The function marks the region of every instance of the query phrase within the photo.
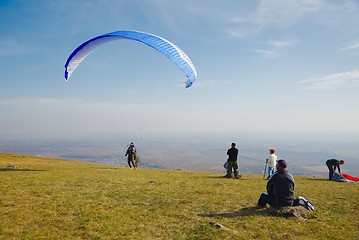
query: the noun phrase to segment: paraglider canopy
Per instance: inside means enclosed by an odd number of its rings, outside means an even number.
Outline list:
[[[186,53],[174,44],[163,38],[152,34],[138,31],[130,30],[122,30],[118,31],[104,34],[93,38],[85,42],[75,49],[71,54],[67,60],[65,66],[65,77],[66,81],[68,80],[74,71],[87,56],[95,50],[95,49],[103,44],[116,40],[125,39],[137,41],[145,44],[153,48],[167,57],[175,63],[185,74],[187,76],[186,87],[187,88],[191,87],[197,77],[197,73],[195,67]]]

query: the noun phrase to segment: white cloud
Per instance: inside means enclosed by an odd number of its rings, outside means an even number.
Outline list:
[[[264,58],[271,59],[277,58],[279,55],[279,53],[273,50],[256,49],[255,49],[253,49],[251,50],[262,55]]]
[[[310,16],[317,13],[327,11],[331,9],[331,8],[327,2],[322,0],[304,0],[300,1],[294,0],[263,0],[259,5],[256,12],[256,16],[257,24],[262,27],[273,24],[280,27],[288,27],[298,23],[305,17]]]
[[[264,43],[270,47],[267,49],[255,49],[251,50],[253,51],[260,54],[264,57],[268,59],[273,59],[279,57],[281,52],[284,49],[291,47],[297,44],[297,41],[292,39],[284,39],[280,40],[270,40]]]
[[[346,45],[340,48],[339,49],[340,52],[344,52],[349,54],[350,55],[359,55],[359,41],[355,41],[357,42],[353,42]]]
[[[24,54],[30,52],[30,49],[29,49],[22,44],[17,41],[12,39],[0,38],[0,47],[1,45],[0,52],[0,56],[14,56]]]
[[[359,86],[359,71],[355,70],[352,71],[344,72],[320,76],[314,76],[304,80],[297,82],[302,85],[304,89],[309,89],[313,90],[318,89],[332,89],[336,88],[345,87]]]
[[[236,38],[242,38],[248,35],[248,31],[247,31],[244,29],[226,29],[225,32],[229,35]]]
[[[342,48],[342,50],[355,50],[359,49],[359,42],[356,43],[352,44],[351,44]]]
[[[276,49],[282,48],[286,48],[291,47],[297,44],[297,41],[292,39],[293,40],[289,39],[284,39],[280,40],[271,40],[266,43],[274,48],[278,48]]]
[[[248,35],[257,34],[267,28],[286,29],[302,23],[309,20],[312,24],[318,24],[327,26],[338,23],[338,19],[357,14],[352,12],[353,7],[357,7],[356,3],[350,0],[338,4],[329,2],[324,0],[262,0],[251,13],[247,9],[247,13],[239,12],[233,13],[230,17],[226,18],[231,26],[225,30],[232,37],[242,38]]]
[[[216,86],[220,86],[227,85],[231,83],[231,81],[219,80],[203,80],[205,81],[201,81],[197,83],[196,82],[196,87],[206,87],[210,86],[211,87]]]

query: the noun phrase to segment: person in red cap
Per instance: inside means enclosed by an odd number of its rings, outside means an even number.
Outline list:
[[[274,174],[275,170],[274,171],[275,167],[275,166],[277,162],[278,158],[275,154],[275,150],[273,149],[269,149],[269,153],[270,153],[269,157],[266,159],[266,163],[268,166],[268,179]]]

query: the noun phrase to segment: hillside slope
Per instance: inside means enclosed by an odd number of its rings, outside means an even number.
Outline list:
[[[307,219],[285,218],[270,215],[267,209],[258,210],[255,206],[260,193],[265,191],[266,181],[257,175],[244,175],[243,180],[224,179],[221,174],[201,172],[190,172],[149,169],[132,170],[127,168],[71,161],[10,154],[0,154],[0,183],[2,191],[0,197],[0,239],[233,239],[320,239],[358,239],[359,235],[358,207],[359,197],[359,184],[338,183],[322,179],[295,177],[296,185],[296,196],[301,195],[312,201],[317,210]],[[212,226],[208,222],[218,222],[228,229],[219,229]],[[8,168],[8,164],[16,166],[16,169]]]

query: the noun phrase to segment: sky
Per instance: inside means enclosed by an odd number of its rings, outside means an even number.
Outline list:
[[[227,0],[219,1],[197,0],[127,0],[55,1],[0,0],[0,62],[1,76],[0,99],[0,136],[76,136],[110,134],[126,135],[177,134],[242,134],[268,136],[320,136],[359,137],[359,2],[355,0],[252,0]],[[197,70],[198,78],[191,88],[185,89],[186,77],[181,70],[167,58],[145,45],[134,41],[122,40],[103,45],[86,58],[72,75],[67,83],[64,79],[64,65],[71,52],[82,43],[96,36],[119,30],[136,30],[155,34],[171,41],[187,53]]]

